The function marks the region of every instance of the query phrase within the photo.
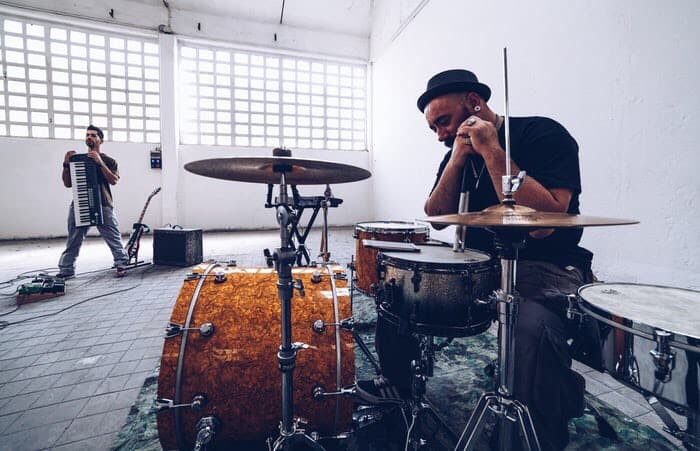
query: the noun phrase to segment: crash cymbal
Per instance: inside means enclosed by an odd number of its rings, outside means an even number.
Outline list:
[[[573,228],[638,224],[636,220],[577,215],[551,212],[540,212],[524,206],[511,206],[499,204],[481,211],[458,214],[453,214],[428,217],[422,220],[433,224],[454,225],[483,228],[512,228],[527,229],[550,228]]]
[[[345,164],[319,160],[295,158],[280,156],[272,157],[233,157],[208,159],[195,161],[188,163],[184,166],[187,171],[197,174],[213,178],[245,182],[272,184],[280,184],[280,173],[285,173],[286,183],[292,185],[303,185],[334,184],[358,181],[370,177],[371,173],[365,169]]]

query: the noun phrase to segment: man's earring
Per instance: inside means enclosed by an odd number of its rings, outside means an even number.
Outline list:
[[[477,104],[474,108],[475,112],[479,112],[481,109],[482,108],[478,105]]]

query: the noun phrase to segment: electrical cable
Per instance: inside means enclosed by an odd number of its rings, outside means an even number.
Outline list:
[[[407,433],[405,447],[404,451],[408,451],[412,432],[414,427],[416,423],[417,416],[417,412],[414,411],[412,414],[412,418],[411,423],[407,431]]]
[[[131,287],[107,293],[105,293],[82,300],[61,309],[57,311],[28,318],[13,322],[4,321],[0,321],[0,331],[12,325],[15,325],[27,322],[46,317],[57,315],[74,307],[93,300],[119,293],[129,291],[142,285],[144,274],[154,267],[152,266],[141,272],[139,282]],[[13,312],[8,312],[0,316],[3,316]]]
[[[3,316],[9,315],[9,314],[13,313],[18,310],[20,306],[18,304],[15,308],[7,312],[1,313],[0,312],[0,317]],[[2,322],[0,322],[0,327],[2,327]]]

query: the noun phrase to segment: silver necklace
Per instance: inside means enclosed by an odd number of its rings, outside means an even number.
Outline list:
[[[476,191],[478,188],[481,177],[485,169],[485,160],[482,164],[482,165],[481,169],[480,169],[477,174],[477,170],[472,159],[470,159],[470,164],[473,175],[476,181],[475,183],[474,190]]]

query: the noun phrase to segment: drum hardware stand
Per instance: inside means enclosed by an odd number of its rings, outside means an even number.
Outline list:
[[[515,277],[518,249],[524,246],[525,232],[509,229],[497,229],[495,239],[496,247],[501,263],[501,288],[494,293],[498,316],[498,362],[498,387],[496,392],[486,393],[479,400],[460,438],[455,450],[471,450],[476,444],[476,438],[480,433],[485,423],[485,415],[488,409],[495,414],[500,426],[498,441],[500,450],[510,450],[514,430],[513,425],[517,423],[527,449],[541,450],[541,449],[529,410],[526,405],[514,399],[514,365],[515,325],[517,320],[518,296],[515,290]],[[512,203],[512,191],[510,200]]]
[[[332,194],[331,189],[328,183],[324,192],[324,198],[320,203],[323,210],[323,223],[321,245],[319,256],[323,262],[328,262],[330,258],[330,253],[328,250],[328,212],[329,202]]]
[[[674,335],[664,330],[655,329],[653,335],[656,342],[656,348],[649,351],[655,366],[655,377],[653,393],[662,393],[664,385],[672,380],[672,373],[675,368],[676,358],[676,353],[671,350],[670,343]],[[671,416],[655,395],[649,393],[645,398],[654,411],[664,424],[664,430],[682,441],[686,448],[694,450],[700,449],[700,437],[694,436],[690,430],[693,422],[693,417],[697,415],[689,410],[688,414],[688,428],[683,430]]]
[[[345,330],[351,332],[354,340],[370,362],[374,368],[377,375],[381,374],[380,364],[372,354],[370,350],[355,328],[354,322],[353,318],[347,318],[338,323],[326,323],[322,320],[317,320],[313,323],[312,327],[315,332],[322,333],[327,326],[339,327],[341,330]],[[323,395],[329,395],[332,393],[320,393]],[[345,395],[349,393],[341,393]],[[335,394],[341,394],[340,392]]]
[[[353,321],[352,332],[354,341],[358,345],[373,367],[376,375],[381,375],[381,370],[378,360],[374,356],[354,326],[354,322]],[[356,267],[355,265],[354,254],[351,258],[351,262],[346,265],[350,270],[350,275],[351,287],[349,291],[351,309],[354,309],[354,285],[356,281],[355,274]]]
[[[289,210],[287,187],[285,173],[286,167],[274,167],[275,172],[280,172],[280,193],[276,216],[280,229],[280,237],[281,247],[274,250],[273,259],[278,276],[278,294],[281,304],[281,344],[277,357],[282,377],[282,419],[280,425],[280,433],[276,440],[268,439],[268,446],[271,451],[286,450],[292,450],[295,444],[302,443],[313,449],[321,451],[326,451],[315,439],[306,434],[304,430],[299,428],[301,421],[294,418],[293,401],[293,372],[295,367],[297,350],[305,346],[300,343],[292,343],[291,302],[294,289],[298,290],[301,297],[305,295],[303,284],[300,279],[292,282],[292,266],[295,261],[296,255],[295,249],[290,244],[290,229],[292,225],[292,215]]]
[[[199,419],[195,427],[197,431],[195,443],[193,447],[194,451],[206,450],[213,441],[220,426],[220,421],[214,416],[207,416]]]
[[[312,262],[307,248],[305,242],[320,211],[324,209],[324,226],[322,238],[320,257],[327,263],[330,254],[327,249],[327,212],[328,208],[334,208],[339,206],[343,201],[343,199],[333,197],[328,184],[323,196],[300,196],[296,186],[292,185],[292,201],[290,215],[290,227],[289,240],[287,245],[296,251],[295,264],[298,266],[310,266]],[[265,207],[270,208],[277,207],[280,203],[273,203],[273,185],[268,184],[268,188]],[[300,231],[299,224],[304,210],[311,207],[313,211],[306,226]],[[273,266],[272,256],[269,250],[265,248],[264,253],[269,268]],[[328,256],[324,259],[325,253]],[[326,245],[325,249],[322,247]]]
[[[455,449],[471,450],[475,445],[476,439],[484,425],[485,415],[487,409],[494,413],[498,421],[498,442],[500,450],[511,450],[514,423],[518,424],[525,445],[528,450],[541,450],[529,409],[522,403],[514,398],[514,370],[515,330],[519,300],[515,289],[518,249],[525,246],[526,230],[514,228],[505,227],[497,227],[491,231],[495,234],[494,242],[501,264],[501,288],[495,291],[493,296],[497,310],[498,332],[498,386],[496,392],[485,393],[478,402],[465,428]],[[514,194],[525,179],[525,171],[521,171],[517,176],[512,176],[509,125],[508,79],[507,62],[507,49],[503,48],[504,68],[506,171],[502,178],[503,207],[511,208],[515,215],[516,205]]]
[[[449,338],[442,342],[436,345],[433,336],[415,334],[413,335],[420,340],[420,361],[413,360],[411,363],[412,381],[411,388],[411,399],[406,402],[406,407],[410,409],[412,418],[411,422],[414,426],[421,414],[427,414],[431,416],[435,422],[447,432],[453,442],[457,441],[458,437],[455,431],[449,426],[429,400],[425,396],[427,391],[426,388],[428,378],[433,376],[435,353],[449,345],[453,339]],[[429,443],[423,438],[412,439],[412,429],[410,426],[406,438],[407,444],[413,443],[413,449],[420,449]]]

